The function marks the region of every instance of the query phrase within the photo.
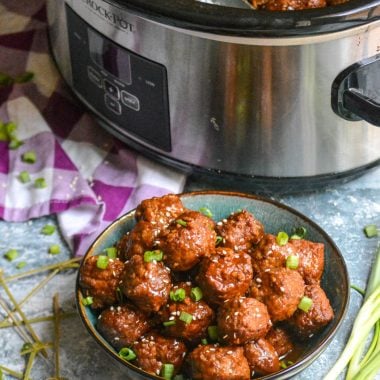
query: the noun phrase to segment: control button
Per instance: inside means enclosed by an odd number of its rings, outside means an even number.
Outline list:
[[[116,100],[107,94],[105,94],[105,103],[108,109],[109,109],[113,112],[118,115],[121,115],[122,111],[122,107],[120,103]]]
[[[125,91],[121,91],[121,99],[123,104],[128,107],[136,111],[139,111],[140,109],[140,103],[139,99],[135,96]]]
[[[107,94],[108,94],[112,97],[117,100],[120,99],[120,92],[118,87],[106,79],[104,79],[104,88]]]
[[[102,79],[101,74],[92,67],[88,65],[87,70],[89,79],[94,83],[100,88],[102,88]]]

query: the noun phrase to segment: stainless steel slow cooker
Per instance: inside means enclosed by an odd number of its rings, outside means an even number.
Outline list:
[[[352,0],[344,4],[319,9],[280,12],[260,11],[233,6],[222,6],[230,1],[159,0],[48,0],[48,19],[52,51],[62,75],[78,97],[97,117],[101,125],[134,148],[165,163],[190,171],[242,178],[297,180],[303,182],[351,176],[380,163],[380,86],[380,0]]]

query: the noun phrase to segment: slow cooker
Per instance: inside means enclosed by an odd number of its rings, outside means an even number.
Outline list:
[[[50,42],[54,58],[63,76],[76,95],[95,115],[102,126],[135,149],[162,162],[190,172],[247,179],[297,181],[301,183],[327,181],[333,178],[347,178],[380,164],[380,36],[380,0],[352,0],[344,4],[324,8],[298,11],[259,11],[250,8],[245,1],[141,0],[47,0]]]

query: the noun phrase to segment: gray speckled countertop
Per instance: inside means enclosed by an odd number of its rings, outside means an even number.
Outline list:
[[[360,287],[365,287],[378,242],[377,238],[369,239],[364,236],[362,227],[368,224],[380,224],[380,167],[354,180],[322,189],[317,191],[294,195],[271,194],[271,197],[298,210],[320,225],[333,239],[345,257],[352,283]],[[44,236],[40,234],[41,227],[48,223],[56,223],[55,217],[46,217],[23,223],[12,223],[0,222],[0,265],[8,276],[21,271],[14,267],[20,261],[27,261],[27,265],[23,270],[31,269],[46,264],[65,260],[70,257],[70,252],[57,232],[51,236]],[[97,346],[84,328],[77,315],[62,321],[62,335],[60,348],[61,368],[61,376],[70,379],[116,379],[128,379],[121,369]],[[29,317],[52,314],[52,298],[55,293],[59,293],[60,304],[65,311],[75,311],[74,297],[76,272],[72,270],[58,275],[23,307]],[[354,290],[351,295],[350,306],[345,320],[333,341],[326,350],[309,368],[299,374],[295,379],[322,379],[339,355],[344,345],[361,302],[361,298]],[[0,364],[21,372],[26,364],[19,353],[23,343],[13,329],[0,329]],[[32,379],[46,379],[54,375],[53,357],[46,361],[37,358],[32,373]],[[21,299],[25,292],[43,279],[42,274],[25,279],[9,283],[14,294]],[[34,324],[37,333],[43,341],[53,340],[53,324],[49,322]],[[21,256],[13,262],[9,262],[2,257],[9,248],[16,248]],[[61,254],[53,256],[48,254],[48,246],[53,243],[62,245]],[[195,190],[210,187],[206,184],[200,185],[194,180],[187,184],[186,190]]]

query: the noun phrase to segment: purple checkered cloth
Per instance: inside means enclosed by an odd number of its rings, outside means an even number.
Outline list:
[[[14,150],[9,149],[8,141],[0,141],[0,217],[6,221],[19,222],[47,215],[56,214],[63,235],[77,256],[83,254],[94,239],[108,224],[137,205],[143,199],[164,194],[182,192],[185,181],[184,175],[153,162],[131,151],[100,128],[77,100],[73,98],[61,78],[49,54],[45,5],[45,0],[0,0],[0,72],[16,76],[28,71],[35,73],[33,80],[27,83],[0,86],[0,121],[7,122],[12,121],[17,124],[17,138],[23,141],[23,145]],[[35,150],[37,158],[34,164],[25,163],[21,158],[23,152]],[[31,179],[30,183],[22,183],[17,176],[24,170],[29,172]],[[46,180],[47,188],[36,188],[33,181],[41,176]]]

